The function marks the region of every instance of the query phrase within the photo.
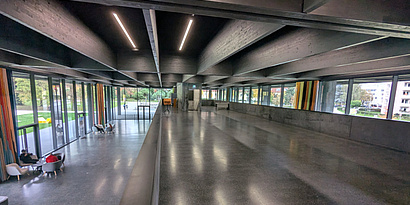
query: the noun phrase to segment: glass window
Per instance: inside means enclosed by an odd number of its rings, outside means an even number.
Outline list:
[[[250,99],[250,87],[245,87],[244,90],[244,103],[249,103]]]
[[[35,76],[35,81],[36,93],[37,103],[38,117],[40,133],[40,140],[42,155],[44,155],[49,152],[53,151],[53,137],[52,132],[51,109],[50,104],[49,87],[48,78],[41,76]]]
[[[34,123],[33,114],[32,100],[29,74],[13,72],[14,89],[16,98],[17,120],[18,127]]]
[[[98,106],[97,98],[98,100],[97,95],[96,84],[92,84],[92,94],[93,98],[94,110],[94,122],[95,124],[99,124],[98,119],[97,104]]]
[[[237,88],[231,88],[231,100],[229,101],[234,102],[236,102],[237,98],[236,99],[237,94],[236,91],[237,93]]]
[[[54,79],[53,77],[52,82],[53,108],[55,125],[56,143],[57,147],[60,147],[64,145],[65,141],[65,132],[66,134],[65,125],[65,119],[63,114],[64,112],[63,107],[63,98],[62,91],[61,87],[62,87],[61,83],[62,83],[60,79]],[[74,116],[74,114],[71,115]]]
[[[392,119],[397,120],[406,121],[410,121],[410,86],[409,88],[410,82],[410,75],[405,75],[403,76],[399,76],[399,80],[397,86],[396,95],[394,101],[394,106],[392,114],[393,114]]]
[[[345,114],[346,102],[347,98],[348,86],[348,80],[341,80],[336,82],[335,95],[334,104],[333,113],[340,114]]]
[[[209,90],[202,90],[202,97],[200,98],[204,99],[208,99],[209,94]]]
[[[296,83],[291,83],[289,84],[285,84],[284,87],[283,107],[288,108],[294,108],[295,99],[296,93]]]
[[[270,106],[271,104],[271,106],[280,107],[281,91],[281,86],[279,85],[275,85],[271,87]]]
[[[77,106],[74,103],[75,99],[74,98],[74,89],[73,82],[67,80],[66,83],[66,101],[67,105],[68,127],[69,140],[71,141],[75,139],[76,139],[76,135],[75,116],[75,107],[73,106]]]
[[[21,127],[25,125],[34,124],[33,112],[31,91],[30,80],[30,75],[25,73],[13,72],[14,92],[15,92],[17,116],[17,127]],[[36,153],[35,143],[34,142],[34,138],[33,127],[22,129],[18,129],[19,147],[22,148],[27,148],[30,153]]]
[[[269,98],[270,86],[264,86],[260,87],[260,97],[259,104],[264,105],[269,105],[269,100],[270,102]]]
[[[239,103],[243,103],[243,87],[239,87],[238,90],[238,101]]]
[[[392,77],[381,77],[383,78],[360,79],[354,79],[350,109],[350,115],[362,116],[366,117],[379,118],[386,118],[390,94],[391,81]]]
[[[83,94],[82,83],[80,82],[76,82],[76,99],[78,118],[78,126],[79,136],[84,136],[85,134],[85,123],[84,118],[85,120],[85,110],[83,100]]]
[[[118,112],[117,114],[118,109],[117,104],[118,104],[117,99],[117,95],[118,87],[113,87],[112,105],[114,106],[112,106],[113,112],[113,119],[117,119],[117,116]]]
[[[252,87],[251,90],[251,104],[257,104],[258,102],[258,87]]]
[[[211,90],[211,95],[210,99],[215,100],[217,99],[218,94],[218,90]]]
[[[150,99],[151,103],[157,103],[161,100],[162,96],[161,94],[163,94],[159,91],[161,90],[156,88],[152,88],[150,89],[151,97]]]
[[[85,86],[85,94],[84,92],[85,98],[85,106],[86,110],[85,110],[87,118],[87,133],[90,132],[91,132],[93,123],[92,120],[92,118],[90,119],[91,106],[90,101],[91,103],[90,94],[90,83],[86,83]]]

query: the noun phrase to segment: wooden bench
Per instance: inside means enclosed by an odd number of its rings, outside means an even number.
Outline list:
[[[229,107],[229,102],[215,102],[216,110],[221,109],[228,109]]]

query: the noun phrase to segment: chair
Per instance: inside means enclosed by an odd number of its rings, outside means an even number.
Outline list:
[[[65,154],[63,153],[54,153],[55,156],[60,157],[61,162],[62,160],[62,165],[65,166],[64,164],[65,158]]]
[[[55,171],[59,170],[62,171],[61,167],[62,165],[62,160],[57,160],[59,161],[49,163],[45,163],[42,167],[42,168],[44,172],[44,174],[47,173],[54,172],[55,175],[57,175],[57,172]]]
[[[28,168],[20,168],[17,163],[13,163],[6,165],[6,169],[7,173],[11,176],[17,176],[18,180],[20,180],[20,177],[18,176],[28,173]]]
[[[115,124],[113,124],[111,128],[109,125],[110,125],[109,123],[105,130],[108,134],[108,132],[113,133],[114,132]]]
[[[21,167],[30,167],[31,166],[33,168],[34,163],[26,163],[19,159],[19,163]],[[35,155],[30,155],[31,158],[34,159],[38,160],[38,157]]]

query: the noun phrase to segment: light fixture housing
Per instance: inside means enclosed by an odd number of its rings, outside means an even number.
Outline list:
[[[131,37],[127,31],[125,27],[117,14],[113,12],[114,13],[112,13],[115,18],[117,22],[120,26],[126,36],[131,44],[131,45],[133,48],[133,50],[138,50],[138,49],[135,44],[131,38]]]
[[[192,25],[193,21],[193,19],[190,19],[185,33],[181,42],[181,44],[179,48],[180,52],[181,51],[185,42],[187,36]]]

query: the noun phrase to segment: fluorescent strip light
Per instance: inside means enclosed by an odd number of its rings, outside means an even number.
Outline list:
[[[191,18],[187,27],[186,31],[180,46],[179,50],[182,50],[182,48],[186,39],[188,33],[193,22],[193,21]]]
[[[134,49],[137,49],[136,46],[132,40],[130,36],[124,26],[116,13],[113,13],[113,15],[117,21],[120,26],[127,37],[131,44]]]

